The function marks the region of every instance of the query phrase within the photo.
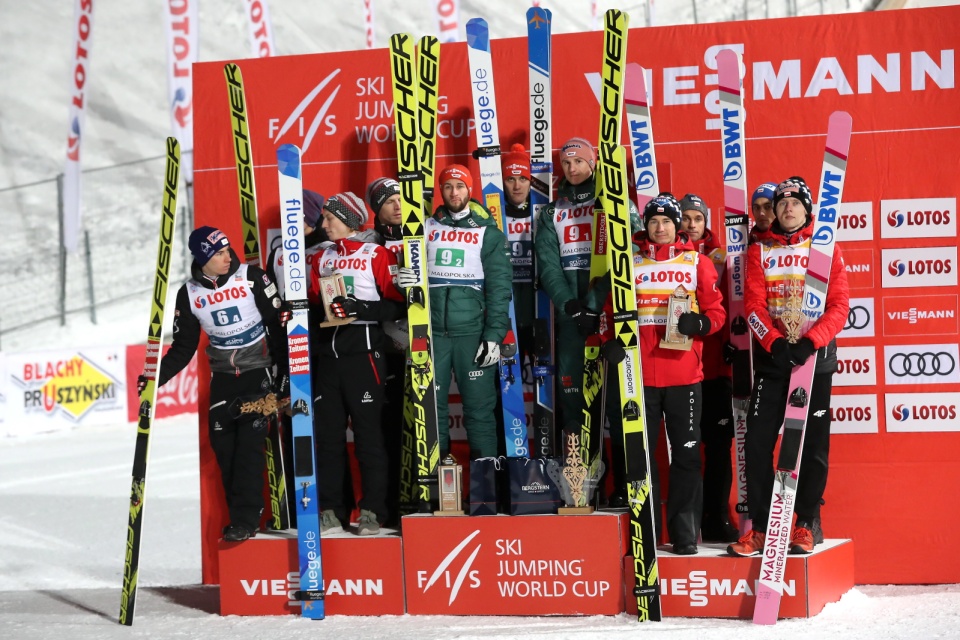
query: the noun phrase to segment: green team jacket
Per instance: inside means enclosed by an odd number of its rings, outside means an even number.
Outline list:
[[[481,340],[502,343],[509,328],[509,305],[511,297],[512,269],[506,237],[496,224],[490,213],[478,202],[471,200],[469,204],[470,214],[460,220],[454,220],[443,205],[438,208],[432,218],[446,226],[463,228],[491,227],[483,234],[481,257],[484,273],[483,291],[461,286],[430,287],[431,320],[433,333],[447,337],[456,337],[477,334],[480,327]]]

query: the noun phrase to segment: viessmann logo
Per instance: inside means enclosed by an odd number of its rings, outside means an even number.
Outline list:
[[[475,589],[481,585],[478,569],[471,569],[482,546],[479,542],[469,551],[464,551],[481,532],[477,529],[468,535],[444,557],[432,573],[428,576],[426,571],[417,571],[417,586],[425,594],[433,587],[439,583],[442,587],[450,590],[448,605],[452,605],[457,598],[466,580],[468,588]],[[459,561],[460,565],[459,571],[450,567]],[[460,555],[464,552],[465,559]]]
[[[330,135],[336,133],[335,115],[327,115],[341,87],[339,83],[327,93],[326,98],[315,113],[308,127],[306,127],[306,118],[303,114],[314,105],[317,98],[327,87],[340,72],[339,68],[334,70],[323,79],[305,96],[284,121],[280,126],[280,118],[269,118],[268,123],[268,138],[278,143],[284,135],[296,126],[296,135],[301,138],[300,146],[303,154],[307,151],[321,125],[325,127],[323,134]]]
[[[733,597],[752,596],[756,594],[758,581],[750,581],[745,579],[721,578],[713,577],[705,570],[693,570],[687,576],[676,578],[662,579],[660,583],[661,595],[665,596],[682,597],[686,596],[689,600],[689,607],[707,607],[711,597]],[[783,596],[792,597],[796,595],[796,584],[794,580],[785,580],[783,587]]]

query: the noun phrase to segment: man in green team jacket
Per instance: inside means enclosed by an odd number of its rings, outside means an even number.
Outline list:
[[[447,167],[438,175],[443,203],[426,223],[427,257],[439,432],[440,456],[444,457],[450,450],[448,401],[451,369],[456,377],[462,401],[464,421],[472,458],[497,455],[497,424],[495,414],[500,347],[510,327],[509,306],[511,295],[512,270],[506,238],[487,209],[470,197],[474,180],[466,167],[455,164]],[[412,269],[399,268],[398,285],[405,288],[415,285]]]

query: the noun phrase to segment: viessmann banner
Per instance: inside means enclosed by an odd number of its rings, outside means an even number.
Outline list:
[[[666,167],[675,193],[697,192],[711,208],[714,231],[718,231],[722,201],[720,129],[716,53],[726,47],[743,52],[746,149],[749,186],[800,174],[817,190],[828,116],[837,109],[853,116],[854,132],[838,230],[854,304],[839,343],[843,350],[832,410],[836,434],[825,512],[834,527],[828,534],[857,535],[859,547],[875,553],[858,553],[857,582],[928,579],[960,581],[960,559],[935,559],[933,549],[918,563],[882,563],[882,537],[868,525],[875,501],[910,500],[924,519],[938,512],[931,496],[918,496],[905,488],[926,482],[960,481],[960,423],[953,400],[960,391],[955,350],[958,304],[956,229],[957,167],[960,162],[960,95],[957,88],[955,27],[960,21],[960,6],[631,30],[627,59],[648,68],[658,165]],[[348,189],[360,195],[373,178],[397,175],[388,50],[371,50],[240,61],[248,93],[249,120],[263,228],[278,225],[275,148],[284,142],[304,148],[304,186],[328,194]],[[196,184],[197,224],[218,224],[233,238],[239,237],[240,220],[227,93],[220,62],[198,64],[194,70],[197,115]],[[602,37],[601,32],[554,36],[553,149],[574,135],[597,141]],[[465,43],[449,43],[441,47],[437,168],[456,160],[477,171],[470,81]],[[501,147],[530,141],[525,37],[492,42]],[[205,533],[205,581],[215,581],[214,526]],[[862,481],[878,462],[884,465],[884,489]],[[207,464],[204,485],[215,486],[216,468]],[[212,488],[204,509],[222,509]],[[926,464],[932,450],[943,464]]]

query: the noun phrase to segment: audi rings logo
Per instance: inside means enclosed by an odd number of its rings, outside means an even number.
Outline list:
[[[956,370],[956,361],[953,355],[945,351],[934,352],[930,351],[917,353],[896,353],[889,359],[888,366],[891,373],[896,377],[948,376]]]
[[[870,311],[867,307],[859,305],[853,306],[852,304],[849,309],[847,319],[844,328],[845,331],[850,330],[863,330],[869,326],[871,319],[871,315]]]

